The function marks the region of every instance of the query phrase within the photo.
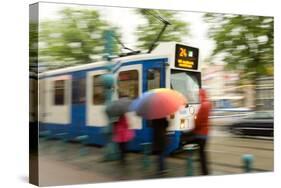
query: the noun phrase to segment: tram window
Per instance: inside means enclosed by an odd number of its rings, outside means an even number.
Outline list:
[[[76,104],[80,103],[84,103],[85,101],[85,79],[75,79],[74,81],[73,79],[72,86],[73,90],[72,91],[72,103]]]
[[[183,71],[173,70],[171,72],[171,88],[176,90],[182,93],[189,101],[189,103],[199,103],[199,94],[200,82],[199,78],[200,73]]]
[[[93,76],[93,104],[96,105],[100,105],[105,103],[105,93],[103,83],[102,85],[101,75],[97,75]]]
[[[119,98],[122,97],[128,97],[132,99],[134,99],[138,97],[139,89],[139,75],[137,70],[131,70],[127,71],[123,71],[119,73],[118,80],[118,92]]]
[[[54,81],[54,105],[64,105],[65,103],[65,80],[58,80]]]
[[[147,76],[148,84],[148,90],[154,89],[156,88],[160,88],[160,69],[149,69],[148,72]]]

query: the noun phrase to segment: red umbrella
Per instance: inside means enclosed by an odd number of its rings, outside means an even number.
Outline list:
[[[158,89],[154,89],[149,91],[145,93],[138,99],[137,99],[132,103],[131,108],[132,110],[136,111],[137,115],[141,116],[146,119],[157,119],[165,117],[175,112],[182,106],[186,104],[187,104],[187,99],[180,93],[174,90],[164,88],[160,88]]]

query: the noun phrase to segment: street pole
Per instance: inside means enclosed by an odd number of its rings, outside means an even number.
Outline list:
[[[104,58],[108,61],[108,67],[107,65],[108,73],[104,75],[102,75],[101,80],[102,80],[105,91],[105,105],[108,106],[111,102],[114,89],[115,78],[112,72],[112,64],[110,56],[113,54],[113,48],[114,32],[111,30],[109,30],[104,33],[105,47],[105,54]],[[112,143],[113,125],[113,121],[114,121],[113,117],[109,116],[108,115],[108,120],[109,120],[108,124],[104,131],[107,143],[106,146],[105,150],[104,159],[105,161],[109,161],[118,159],[118,154],[116,145],[113,141]]]
[[[249,154],[244,154],[242,157],[242,158],[244,165],[244,171],[247,172],[247,173],[252,171],[253,159],[253,155]]]

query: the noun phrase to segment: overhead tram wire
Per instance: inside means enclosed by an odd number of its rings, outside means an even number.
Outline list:
[[[154,49],[155,45],[159,40],[169,24],[170,25],[172,24],[166,20],[159,15],[161,13],[157,12],[159,14],[157,15],[156,15],[152,13],[147,9],[143,9],[144,13],[147,14],[151,15],[152,16],[163,23],[164,25],[160,32],[156,38],[151,44],[150,49],[149,47],[148,53],[149,53]]]
[[[125,49],[130,51],[132,52],[124,53],[119,54],[119,57],[122,57],[132,55],[138,54],[142,51],[137,51],[132,49],[125,46],[124,43],[122,43],[120,39],[116,36],[114,34],[114,38],[117,42],[117,43],[121,45],[123,49]]]
[[[135,52],[135,50],[132,50],[132,49],[125,46],[124,43],[122,43],[120,39],[116,36],[114,36],[114,38],[117,42],[118,43],[123,47],[121,48],[128,50],[132,52]]]
[[[147,9],[143,9],[144,13],[152,16],[158,20],[162,23],[164,24],[164,25],[160,32],[156,38],[152,43],[148,51],[149,54],[153,49],[154,48],[156,43],[157,43],[164,32],[167,26],[172,24],[166,20],[159,15],[160,13],[158,12],[157,11],[158,15],[154,14],[153,14]],[[132,52],[127,53],[123,53],[119,54],[119,58],[120,57],[131,55],[139,54],[142,51],[137,51],[127,47],[121,41],[118,37],[114,35],[114,39],[118,42],[117,43],[121,45],[123,49],[125,49],[130,51]]]

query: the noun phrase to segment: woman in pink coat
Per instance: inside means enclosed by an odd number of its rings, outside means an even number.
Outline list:
[[[128,122],[126,116],[124,115],[122,115],[119,119],[114,125],[113,130],[113,141],[117,143],[118,143],[120,154],[121,163],[124,164],[126,163],[126,155],[125,157],[126,147],[127,143],[134,138],[134,131],[130,129],[129,128]]]

